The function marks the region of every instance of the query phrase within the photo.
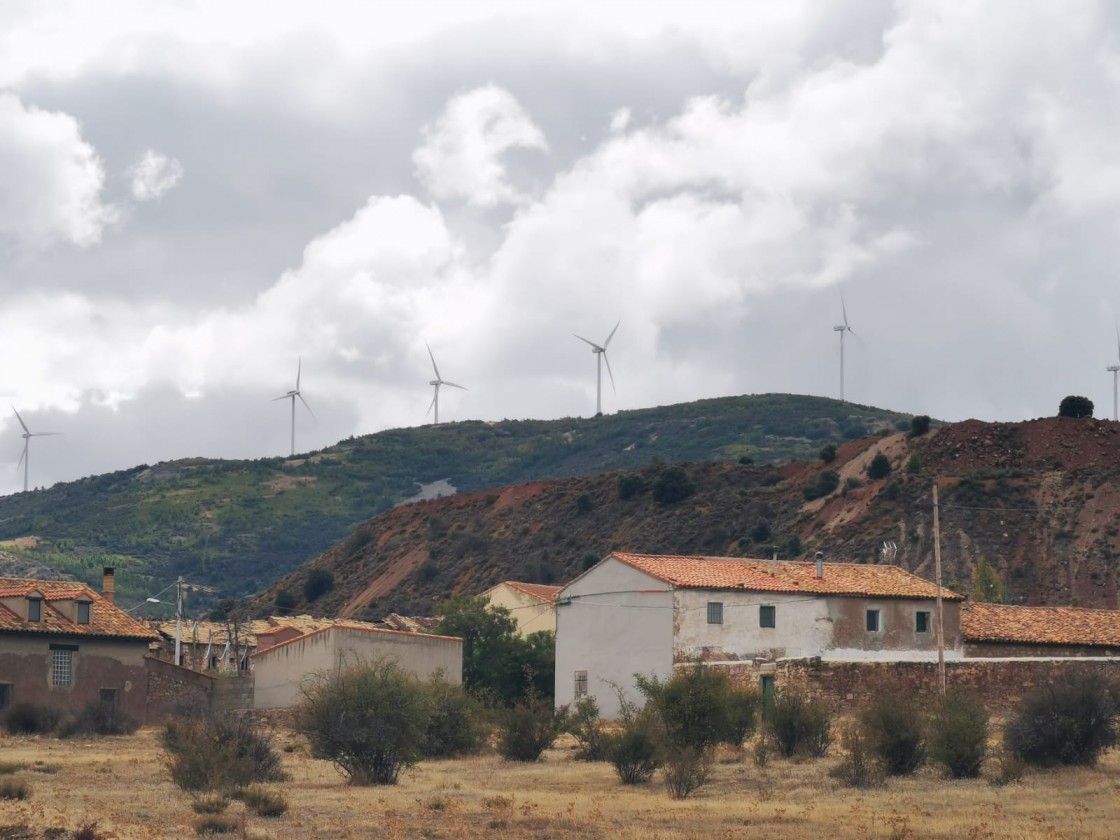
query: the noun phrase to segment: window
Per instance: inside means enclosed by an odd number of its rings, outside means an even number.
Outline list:
[[[723,624],[723,606],[722,602],[708,602],[707,607],[707,624]]]
[[[28,605],[28,620],[31,622],[40,622],[42,619],[42,600],[38,598],[29,598]]]
[[[117,703],[118,693],[116,689],[106,689],[100,689],[100,702],[103,708],[110,711],[115,711],[117,708]]]
[[[66,648],[52,646],[52,661],[51,684],[55,687],[70,687],[72,683],[72,658],[73,650]]]
[[[776,628],[776,607],[773,605],[761,605],[759,612],[759,626],[763,628]]]
[[[7,708],[11,705],[11,699],[12,685],[9,683],[0,683],[0,710],[3,710]]]
[[[915,631],[918,633],[926,633],[930,632],[930,617],[931,615],[929,611],[917,611],[915,617]]]
[[[774,675],[762,675],[760,678],[760,691],[764,700],[773,697],[775,692],[775,679]]]
[[[588,696],[588,671],[575,671],[574,697],[577,701]]]
[[[87,625],[91,623],[91,608],[92,604],[90,602],[80,601],[77,604],[77,623]]]
[[[880,610],[876,609],[868,609],[866,612],[866,628],[868,632],[879,632],[881,627],[880,616]]]

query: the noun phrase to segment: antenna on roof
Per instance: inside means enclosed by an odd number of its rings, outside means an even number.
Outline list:
[[[883,562],[893,564],[898,552],[898,546],[896,542],[890,541],[884,541],[879,552]]]

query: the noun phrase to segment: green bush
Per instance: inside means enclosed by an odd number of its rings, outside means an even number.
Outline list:
[[[763,721],[766,734],[780,754],[787,758],[795,756],[823,757],[831,744],[831,717],[826,706],[797,690],[787,689],[778,691],[763,707]]]
[[[623,784],[641,784],[647,782],[662,763],[655,719],[650,708],[638,710],[624,703],[621,728],[605,737],[605,750],[608,758]]]
[[[733,746],[740,746],[752,737],[757,727],[758,712],[762,705],[762,695],[754,688],[734,687],[727,696],[728,708],[728,736],[727,741]]]
[[[295,597],[290,590],[285,588],[278,591],[274,600],[274,604],[277,610],[280,615],[288,615],[295,609],[297,602]]]
[[[556,709],[545,698],[530,696],[513,707],[502,710],[499,720],[498,752],[506,760],[525,762],[536,762],[542,754],[567,727],[568,721],[567,706]]]
[[[568,720],[569,732],[575,739],[577,743],[575,758],[582,761],[608,761],[607,740],[596,701],[591,697],[583,697],[575,705]]]
[[[885,690],[878,693],[869,707],[863,711],[859,719],[868,747],[887,775],[896,776],[910,775],[924,763],[926,752],[924,728],[918,708],[909,700],[896,691]]]
[[[695,486],[689,478],[683,466],[679,465],[675,465],[662,469],[654,483],[652,495],[655,501],[666,506],[680,502],[691,496],[695,491]]]
[[[910,434],[914,437],[919,437],[928,433],[930,426],[931,418],[926,415],[917,415],[912,418],[910,422]]]
[[[486,732],[482,722],[482,710],[478,701],[460,685],[450,683],[444,675],[440,674],[423,686],[429,705],[427,726],[421,753],[425,758],[448,758],[478,753],[485,743]]]
[[[393,661],[379,661],[349,665],[327,675],[305,688],[303,700],[296,710],[296,729],[307,737],[314,755],[334,762],[348,778],[351,785],[396,784],[401,771],[413,766],[421,757],[430,716],[428,700],[418,681]]]
[[[912,453],[907,461],[906,470],[908,474],[913,475],[921,474],[922,469],[922,464],[920,456],[916,453]]]
[[[1070,395],[1064,398],[1060,403],[1058,416],[1066,418],[1089,418],[1093,416],[1094,408],[1094,403],[1086,397]]]
[[[751,530],[750,535],[752,540],[757,543],[763,543],[767,541],[771,538],[772,533],[770,524],[764,519],[760,519]]]
[[[989,714],[982,704],[970,695],[954,692],[943,697],[931,721],[929,739],[931,757],[946,768],[952,778],[974,778],[980,776],[981,766],[986,754],[989,731]]]
[[[256,782],[284,781],[288,778],[282,768],[280,758],[268,736],[260,732],[249,715],[229,713],[168,722],[161,734],[162,760],[173,782],[190,794],[224,794]]]
[[[333,574],[328,570],[316,568],[309,573],[304,585],[304,598],[309,603],[314,601],[334,588],[334,581]]]
[[[688,747],[707,750],[721,743],[733,743],[737,735],[732,714],[732,699],[734,691],[731,681],[725,672],[711,668],[698,661],[687,666],[675,669],[668,681],[652,676],[636,675],[636,684],[660,725],[662,737],[667,746]]]
[[[666,748],[663,761],[664,781],[672,799],[684,799],[708,781],[712,764],[712,751],[709,749],[671,744]]]
[[[834,470],[824,470],[817,477],[815,481],[810,483],[804,488],[803,493],[806,500],[812,500],[826,496],[833,492],[839,486],[840,480],[839,473]]]
[[[875,455],[868,466],[866,472],[867,476],[873,480],[877,480],[885,478],[890,475],[892,468],[889,458],[881,452]]]
[[[635,473],[624,473],[618,477],[618,495],[621,500],[629,500],[646,489],[646,481],[642,475]]]
[[[15,704],[9,709],[5,717],[5,727],[10,734],[51,734],[63,720],[63,713],[58,707],[47,705],[39,705],[25,702]]]
[[[828,443],[820,449],[819,456],[821,461],[827,464],[831,463],[835,460],[837,453],[837,449],[836,445],[832,443]]]
[[[1118,711],[1115,687],[1097,675],[1087,675],[1045,685],[1027,697],[1005,728],[1005,743],[1009,751],[1029,764],[1045,767],[1068,765],[1094,766],[1103,751],[1118,743],[1117,719]]]

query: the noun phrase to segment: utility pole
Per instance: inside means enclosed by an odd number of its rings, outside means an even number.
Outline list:
[[[932,489],[933,497],[933,518],[935,569],[935,575],[937,588],[936,601],[936,634],[938,653],[938,668],[939,690],[942,697],[946,695],[946,677],[944,651],[942,580],[941,562],[939,517],[938,487],[935,479]]]
[[[181,666],[182,664],[181,648],[182,630],[183,606],[183,590],[184,584],[182,576],[179,576],[177,582],[176,617],[176,634],[175,657],[175,664]]]

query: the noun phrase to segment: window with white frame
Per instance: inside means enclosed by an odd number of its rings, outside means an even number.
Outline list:
[[[723,602],[708,602],[707,607],[707,624],[723,624]]]
[[[51,685],[55,687],[71,687],[73,680],[73,655],[74,649],[68,647],[52,646],[51,652],[52,656]]]
[[[575,671],[574,694],[574,699],[579,700],[588,696],[588,672],[585,670]]]

